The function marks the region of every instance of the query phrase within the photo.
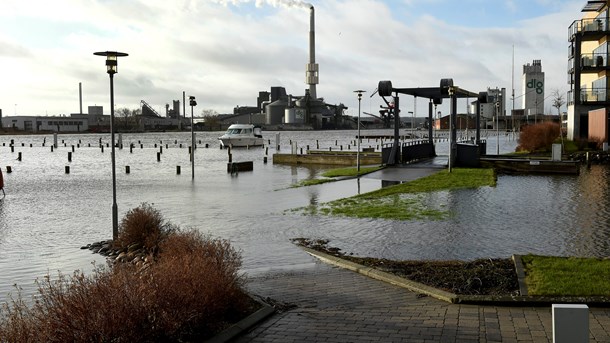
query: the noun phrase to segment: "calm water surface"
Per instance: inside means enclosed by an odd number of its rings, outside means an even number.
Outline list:
[[[312,259],[289,242],[292,237],[330,238],[332,244],[354,254],[400,259],[471,259],[481,257],[507,257],[513,254],[537,253],[553,255],[610,256],[609,170],[603,166],[583,169],[580,176],[499,176],[497,187],[435,193],[418,196],[430,206],[449,210],[452,214],[449,219],[441,221],[397,221],[309,216],[288,213],[289,209],[333,200],[380,188],[382,182],[373,176],[310,187],[288,188],[294,183],[314,177],[329,167],[293,167],[272,164],[276,132],[265,132],[263,137],[271,141],[268,164],[263,163],[264,149],[233,149],[233,161],[254,161],[254,171],[232,176],[226,173],[227,151],[218,148],[217,133],[197,133],[200,148],[196,152],[195,180],[191,181],[188,148],[190,133],[123,134],[123,144],[134,143],[136,147],[131,154],[128,148],[117,150],[117,198],[120,219],[129,210],[145,202],[152,204],[170,221],[184,228],[191,227],[231,241],[243,254],[243,270],[250,275],[279,270],[312,267]],[[89,243],[110,238],[112,197],[110,159],[110,148],[99,149],[99,140],[108,143],[109,135],[59,135],[60,147],[51,153],[52,136],[0,136],[0,167],[12,166],[14,173],[4,174],[7,196],[0,204],[0,301],[6,300],[16,283],[28,294],[35,290],[34,280],[48,273],[71,273],[77,269],[89,271],[93,262],[103,264],[105,259],[79,247]],[[353,148],[354,131],[282,132],[280,136],[281,152],[290,152],[290,142],[302,147],[319,145],[321,149]],[[514,150],[516,142],[503,134],[499,140],[501,153]],[[444,141],[437,144],[438,155],[447,154],[448,144]],[[496,152],[496,137],[488,138],[488,152]],[[72,145],[80,144],[69,163],[67,157]],[[364,140],[362,147],[377,146],[379,142]],[[156,159],[159,148],[155,144],[164,146],[161,161]],[[11,138],[15,140],[15,153],[8,146]],[[124,173],[126,165],[131,166],[131,174]],[[70,175],[63,172],[67,164],[71,169]],[[182,175],[175,174],[178,164],[182,169]],[[23,160],[17,161],[17,152],[22,152]]]

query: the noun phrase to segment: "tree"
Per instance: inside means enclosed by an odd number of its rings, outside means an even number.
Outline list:
[[[560,93],[559,89],[555,89],[552,93],[553,98],[552,105],[553,107],[557,108],[558,112],[558,115],[561,119],[561,108],[566,102],[564,99],[564,95]]]
[[[213,117],[218,116],[218,115],[217,111],[210,109],[205,109],[201,111],[201,116],[204,117],[209,117],[207,116]]]
[[[118,127],[124,130],[136,130],[138,127],[138,123],[137,116],[141,114],[141,110],[139,108],[135,109],[131,109],[125,107],[119,108],[115,110],[115,115],[117,116],[116,121],[117,127]]]

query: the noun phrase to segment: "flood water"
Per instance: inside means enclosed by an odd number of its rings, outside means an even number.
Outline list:
[[[197,141],[201,141],[195,155],[195,180],[191,179],[188,147],[191,133],[122,134],[125,149],[117,150],[117,200],[120,219],[129,210],[145,202],[153,205],[168,220],[184,228],[193,228],[229,240],[242,251],[244,272],[251,276],[271,271],[312,267],[312,259],[291,243],[290,238],[304,237],[329,239],[333,245],[355,254],[398,259],[455,259],[466,260],[482,257],[508,257],[512,254],[531,253],[553,255],[610,256],[610,173],[607,167],[584,168],[579,176],[499,176],[497,187],[432,193],[419,196],[430,206],[449,210],[452,216],[442,221],[400,221],[342,218],[294,214],[286,210],[350,196],[380,188],[383,181],[372,176],[308,187],[290,188],[291,184],[314,177],[329,167],[285,166],[272,164],[276,132],[264,132],[264,138],[270,141],[268,164],[263,163],[265,148],[233,149],[233,161],[254,161],[254,170],[233,175],[226,173],[227,150],[220,150],[217,140],[219,133],[197,133]],[[20,136],[0,136],[0,165],[4,173],[6,197],[0,204],[0,302],[6,299],[17,283],[27,295],[35,290],[34,280],[59,271],[68,275],[76,269],[90,271],[93,263],[104,264],[104,258],[79,247],[112,237],[111,209],[112,194],[110,148],[99,149],[99,139],[105,144],[111,139],[109,134],[60,135],[58,148],[51,152],[52,135]],[[303,147],[326,149],[354,149],[355,131],[280,132],[281,153],[289,153],[291,142]],[[513,151],[517,143],[508,136],[498,138],[500,153]],[[496,136],[488,138],[488,152],[496,153]],[[448,142],[437,143],[437,154],[447,154]],[[376,147],[380,142],[363,140],[362,147]],[[159,144],[163,146],[161,161],[156,161]],[[73,144],[75,149],[70,163],[67,158]],[[366,134],[393,133],[389,131],[362,132]],[[15,152],[8,147],[12,138],[15,144]],[[6,174],[6,166],[12,166],[13,173]],[[182,174],[177,175],[175,166],[181,166]],[[130,166],[131,174],[125,174],[125,166]],[[17,161],[18,152],[22,152],[22,161]],[[70,174],[65,174],[65,166],[70,166]],[[131,142],[135,145],[132,153],[128,147]]]

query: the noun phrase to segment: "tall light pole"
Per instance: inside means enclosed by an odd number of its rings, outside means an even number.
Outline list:
[[[194,96],[189,96],[189,98],[191,109],[191,158],[192,180],[194,180],[194,160],[195,146],[194,125],[193,113],[193,109],[197,104],[197,103]]]
[[[360,172],[360,126],[361,106],[361,100],[362,94],[367,91],[361,90],[357,90],[353,93],[357,93],[359,106],[358,107],[358,120],[357,125],[358,129],[357,140],[357,173],[359,176]]]
[[[126,53],[111,51],[106,51],[104,52],[95,52],[94,55],[101,56],[106,56],[107,73],[109,74],[110,82],[110,115],[111,143],[112,144],[111,151],[112,175],[112,192],[113,196],[112,213],[113,237],[113,241],[116,241],[118,237],[118,211],[116,197],[116,173],[115,150],[114,112],[114,99],[113,76],[118,72],[117,57],[124,57],[129,55]]]

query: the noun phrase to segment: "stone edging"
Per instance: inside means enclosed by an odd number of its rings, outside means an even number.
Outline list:
[[[262,306],[262,308],[235,324],[224,330],[209,340],[205,341],[207,343],[224,343],[229,341],[265,319],[271,315],[275,313],[275,309],[267,304],[259,301]]]
[[[433,297],[437,299],[452,303],[491,305],[498,304],[503,304],[515,306],[528,306],[541,305],[548,306],[549,304],[566,303],[574,303],[605,306],[610,306],[610,297],[602,296],[581,297],[559,296],[505,296],[483,295],[459,295],[441,290],[385,272],[358,264],[315,250],[306,247],[300,246],[305,252],[325,262],[346,269],[357,272],[366,276],[392,284],[415,292]]]

